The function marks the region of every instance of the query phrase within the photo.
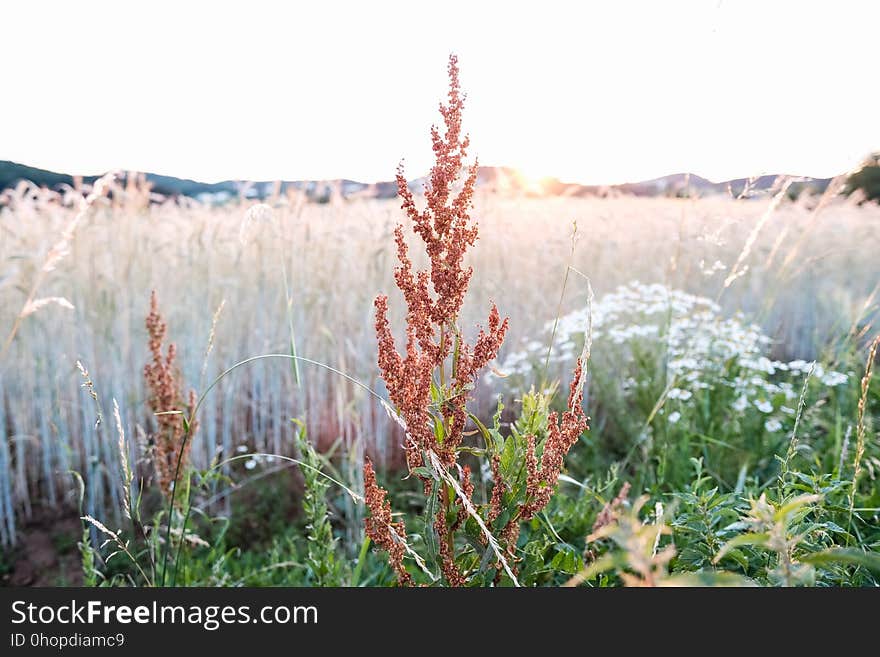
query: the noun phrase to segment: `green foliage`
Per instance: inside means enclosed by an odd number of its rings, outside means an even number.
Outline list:
[[[230,522],[226,537],[227,542],[231,545],[255,550],[269,546],[275,537],[284,533],[286,529],[294,520],[298,511],[299,492],[289,471],[283,470],[256,479],[237,489],[231,496]],[[245,479],[247,471],[239,460],[238,467],[233,470],[233,476],[237,479]]]
[[[672,563],[674,568],[691,571],[714,567],[713,560],[723,545],[729,526],[738,520],[741,504],[736,493],[721,493],[718,486],[712,486],[712,478],[706,475],[703,470],[702,458],[692,458],[691,462],[695,470],[695,479],[681,492],[673,493],[673,499],[681,513],[675,515],[671,522],[676,544],[682,545]],[[744,565],[740,554],[735,551],[727,555],[724,565],[734,569]]]
[[[602,436],[591,435],[573,448],[569,467],[548,507],[522,523],[511,564],[521,586],[585,585],[694,586],[750,585],[791,586],[875,586],[880,584],[880,494],[876,478],[880,453],[872,440],[867,443],[858,490],[852,488],[853,437],[844,428],[854,423],[860,387],[854,382],[828,397],[822,386],[809,384],[797,436],[792,442],[793,426],[772,435],[752,436],[763,428],[761,415],[725,419],[731,402],[724,390],[703,392],[695,404],[668,406],[682,415],[675,424],[658,414],[647,424],[663,442],[614,461],[611,467],[583,458]],[[238,543],[229,520],[174,509],[169,581],[177,585],[331,586],[336,585],[387,586],[397,581],[386,560],[363,544],[356,566],[343,558],[328,502],[330,480],[322,473],[330,464],[312,448],[301,425],[296,435],[304,484],[301,521],[275,521],[266,541]],[[476,511],[498,538],[527,498],[526,435],[534,434],[540,456],[553,396],[532,391],[522,396],[518,416],[507,422],[501,401],[489,423],[473,416],[483,447],[467,446],[475,474],[489,470],[473,466],[496,458],[504,484],[500,514],[489,522],[492,479],[479,476],[473,496]],[[157,580],[154,565],[164,549],[154,528],[165,527],[165,511],[158,512],[141,538],[134,529],[114,533],[112,541],[100,530],[98,547],[89,538],[88,524],[78,545],[88,585],[149,585]],[[430,522],[415,523],[414,517],[432,517],[440,494],[452,486],[438,484],[422,508],[413,492],[420,484],[415,478],[390,486],[393,507],[407,510],[410,546],[424,555],[433,580],[413,566],[409,569],[421,583],[439,584],[438,539]],[[456,539],[456,563],[475,586],[512,586],[474,517],[467,516]],[[216,482],[225,483],[210,472],[191,473],[192,499],[197,500]],[[873,428],[880,405],[877,385],[866,388],[866,423]],[[624,482],[632,482],[635,492],[615,509],[612,502]],[[274,481],[253,499],[275,499],[286,489]],[[274,516],[267,508],[251,507],[252,523],[266,522]],[[664,479],[657,476],[662,458],[669,475]],[[628,413],[651,413],[646,407],[628,407]],[[857,372],[857,359],[846,365]],[[435,477],[428,466],[423,474]]]
[[[76,545],[81,557],[84,586],[93,587],[98,585],[100,574],[96,565],[96,555],[91,543],[90,534],[90,527],[87,522],[82,522],[83,528],[81,539]],[[82,506],[85,490],[85,485],[81,476],[78,472],[72,471],[71,473],[77,485],[78,495],[78,507],[82,515]]]
[[[316,586],[339,586],[344,583],[346,572],[345,565],[339,559],[337,553],[337,543],[330,520],[330,514],[326,499],[330,482],[321,475],[322,460],[307,438],[304,425],[298,422],[296,441],[302,460],[300,467],[305,483],[302,506],[306,522],[308,548],[305,562],[309,572],[309,583]]]
[[[806,380],[801,405],[780,431],[766,431],[766,415],[756,407],[732,413],[732,392],[723,386],[699,391],[689,400],[667,399],[659,406],[651,398],[661,394],[657,356],[642,352],[629,371],[645,391],[603,401],[607,410],[650,432],[647,442],[615,425],[619,444],[632,447],[611,460],[587,458],[603,443],[609,424],[587,434],[574,446],[550,504],[524,519],[522,510],[528,502],[528,435],[535,436],[535,457],[541,459],[555,390],[529,391],[518,400],[518,415],[511,417],[500,400],[489,422],[470,416],[477,429],[474,441],[461,447],[477,480],[472,495],[474,514],[451,504],[447,524],[461,523],[454,535],[454,561],[472,586],[512,586],[514,581],[487,540],[487,530],[499,543],[519,585],[652,586],[877,586],[880,582],[880,452],[875,441],[867,440],[861,459],[862,475],[853,486],[855,427],[862,390],[857,373],[865,369],[856,350],[838,357],[837,367],[852,373],[847,383],[831,391],[819,380]],[[288,472],[244,482],[233,518],[211,517],[200,510],[200,501],[218,486],[232,484],[217,468],[189,472],[181,492],[182,504],[171,512],[170,550],[162,543],[168,523],[167,510],[160,510],[141,527],[141,493],[131,501],[131,527],[116,530],[87,517],[79,547],[86,585],[152,585],[162,581],[161,557],[170,554],[166,582],[173,585],[240,586],[388,586],[398,581],[387,560],[362,543],[356,565],[345,558],[335,529],[328,494],[339,473],[310,444],[301,423],[295,436],[305,489],[300,494]],[[440,541],[432,523],[442,495],[458,496],[455,485],[429,461],[418,473],[434,482],[431,494],[421,503],[421,482],[415,477],[389,486],[393,508],[405,511],[409,547],[424,557],[425,571],[407,555],[408,569],[419,584],[442,585]],[[878,386],[865,385],[864,424],[870,437],[880,409]],[[301,509],[299,520],[278,512],[282,495]],[[494,514],[492,499],[496,475],[503,484]],[[251,527],[270,529],[257,540],[245,540]],[[625,481],[633,486],[633,495],[618,495]],[[737,376],[736,362],[725,365],[731,377]]]
[[[81,539],[77,544],[82,560],[83,582],[83,586],[90,587],[98,586],[99,574],[96,565],[95,553],[91,545],[88,526],[84,526]]]

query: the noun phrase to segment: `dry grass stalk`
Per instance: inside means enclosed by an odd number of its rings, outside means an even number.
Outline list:
[[[620,490],[614,499],[605,504],[593,524],[592,531],[594,533],[601,529],[601,528],[614,522],[622,506],[626,503],[631,487],[630,482],[624,482]]]
[[[115,398],[113,400],[113,412],[118,440],[117,444],[120,461],[122,492],[122,496],[125,516],[130,519],[132,518],[132,511],[131,488],[133,477],[133,472],[130,466],[128,455],[128,444],[125,434],[118,404]]]
[[[741,251],[723,284],[723,289],[728,288],[734,281],[745,273],[744,264],[748,258],[756,241],[764,226],[779,206],[784,198],[793,181],[787,178],[782,184],[780,189],[773,197],[770,203],[755,225],[747,238]]]
[[[868,393],[873,373],[873,369],[880,343],[880,334],[878,334],[870,345],[864,374],[861,380],[858,407],[855,453],[854,458],[854,470],[850,498],[851,513],[858,480],[861,473],[861,464],[865,452],[866,434],[866,417]]]

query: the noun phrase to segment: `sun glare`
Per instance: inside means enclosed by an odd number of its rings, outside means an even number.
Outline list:
[[[880,4],[837,5],[834,11],[809,2],[545,2],[529,12],[502,4],[448,0],[442,13],[417,4],[400,11],[391,4],[326,2],[298,5],[254,0],[248,12],[214,10],[207,30],[202,4],[155,1],[148,13],[129,3],[92,2],[90,12],[68,2],[54,3],[51,13],[39,8],[42,3],[6,3],[4,20],[19,27],[0,38],[0,58],[15,63],[27,52],[27,65],[8,68],[5,84],[23,101],[1,104],[0,119],[7,129],[0,157],[70,173],[96,173],[114,168],[148,171],[207,181],[348,178],[369,182],[391,179],[397,160],[436,118],[435,88],[443,84],[445,56],[455,51],[463,64],[462,86],[468,93],[464,128],[475,136],[472,151],[483,163],[520,168],[533,189],[544,175],[589,185],[631,182],[687,170],[715,180],[773,172],[825,176],[849,169],[880,144],[880,130],[874,116],[879,94],[858,64],[872,61]],[[55,52],[65,52],[64,65],[85,75],[56,76],[46,85],[47,72],[58,68]],[[407,170],[418,176],[431,164],[424,154],[413,154]],[[310,26],[291,38],[290,25]]]

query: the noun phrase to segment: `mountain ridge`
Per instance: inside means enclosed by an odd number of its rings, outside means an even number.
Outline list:
[[[502,193],[529,196],[606,196],[623,195],[646,196],[687,196],[721,194],[741,195],[771,189],[780,175],[775,174],[713,182],[694,173],[676,173],[648,180],[612,185],[588,185],[564,182],[554,176],[531,181],[510,166],[479,166],[476,185]],[[244,181],[230,180],[208,183],[192,179],[145,172],[145,179],[150,183],[153,192],[162,196],[184,196],[210,202],[221,202],[240,196],[256,199],[264,199],[277,192],[283,193],[292,188],[303,192],[310,200],[327,201],[336,193],[343,197],[394,198],[398,189],[395,181],[365,183],[351,179],[274,181]],[[0,160],[0,191],[13,188],[22,181],[28,181],[38,187],[58,190],[66,186],[74,186],[77,176],[39,168],[7,160]],[[797,178],[801,189],[808,187],[817,192],[823,191],[831,179]],[[420,189],[426,178],[418,178],[409,182],[412,189]],[[79,176],[87,185],[95,181],[98,176]]]

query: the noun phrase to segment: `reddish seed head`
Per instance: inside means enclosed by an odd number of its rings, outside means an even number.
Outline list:
[[[389,560],[398,578],[399,583],[408,586],[413,584],[412,579],[403,564],[405,550],[401,541],[405,536],[405,528],[403,522],[392,522],[390,502],[385,499],[387,492],[378,485],[372,463],[367,457],[364,464],[364,486],[366,504],[370,510],[371,516],[365,519],[365,533],[372,541],[389,554]]]
[[[578,383],[582,372],[582,362],[578,359],[571,384],[567,410],[562,415],[561,420],[556,412],[551,413],[548,419],[548,435],[544,443],[539,468],[535,453],[535,439],[532,435],[528,437],[527,463],[528,467],[527,488],[527,497],[529,501],[523,509],[522,517],[527,520],[546,506],[556,489],[558,478],[562,470],[564,458],[579,438],[588,428],[588,418],[581,407],[582,397],[582,390]]]
[[[155,447],[154,460],[161,490],[167,495],[171,494],[177,464],[180,459],[180,474],[186,470],[193,436],[197,427],[195,421],[190,425],[189,434],[184,442],[185,430],[183,416],[179,413],[169,413],[169,411],[182,411],[188,407],[188,416],[192,417],[196,402],[194,391],[190,391],[188,399],[184,401],[176,368],[176,348],[174,344],[168,345],[167,354],[163,354],[163,343],[168,328],[159,311],[156,291],[151,293],[150,310],[145,322],[149,338],[148,343],[151,359],[144,367],[144,376],[149,392],[148,403],[156,418],[158,430],[155,436]]]
[[[503,496],[505,487],[501,472],[501,457],[497,453],[492,455],[491,465],[491,469],[493,481],[493,485],[490,503],[490,507],[488,519],[491,524],[500,516],[502,509]]]
[[[415,234],[423,243],[430,265],[426,271],[414,271],[401,224],[394,231],[399,265],[395,272],[395,281],[407,304],[405,354],[398,354],[387,317],[387,297],[376,298],[376,326],[378,345],[378,364],[390,396],[405,421],[413,439],[407,447],[409,467],[422,466],[422,450],[435,449],[448,468],[454,464],[467,419],[465,390],[483,367],[497,355],[507,329],[507,319],[502,320],[493,303],[486,329],[481,330],[474,346],[460,341],[454,384],[458,390],[449,395],[450,402],[439,410],[449,427],[443,445],[437,445],[430,423],[430,390],[432,377],[450,355],[458,333],[456,323],[473,271],[462,264],[466,251],[477,242],[478,232],[469,215],[477,171],[477,163],[468,167],[460,188],[455,192],[466,158],[469,139],[461,133],[461,118],[464,102],[460,89],[457,59],[453,54],[448,61],[449,88],[446,102],[439,106],[445,129],[431,127],[431,138],[435,159],[425,190],[425,208],[420,210],[408,185],[402,162],[397,171],[398,192]]]

